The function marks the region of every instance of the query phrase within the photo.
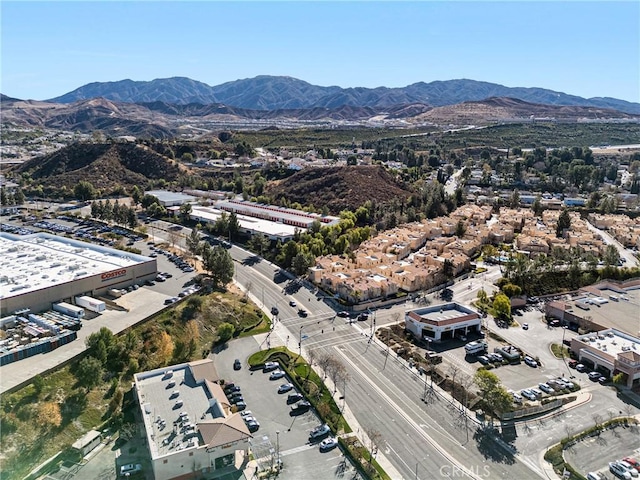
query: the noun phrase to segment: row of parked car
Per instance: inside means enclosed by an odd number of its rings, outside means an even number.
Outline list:
[[[620,460],[609,463],[609,471],[619,478],[626,480],[629,480],[633,478],[638,478],[640,474],[640,463],[635,458],[629,457],[625,457]],[[587,478],[590,480],[601,480],[602,476],[595,476],[596,474],[589,473]]]
[[[574,383],[562,377],[558,377],[547,381],[548,382],[539,383],[537,387],[527,388],[522,390],[518,393],[508,390],[512,395],[514,403],[522,403],[524,397],[525,398],[531,401],[535,401],[541,399],[545,394],[552,395],[563,393],[567,391],[574,391],[577,387]]]
[[[287,397],[287,404],[291,406],[292,415],[296,415],[307,411],[311,408],[311,404],[304,400],[304,396],[299,392],[295,391],[295,386],[291,383],[280,384],[278,388],[278,394],[290,393]],[[286,373],[281,369],[278,362],[267,361],[263,366],[263,373],[270,373],[269,378],[271,380],[278,380],[286,377]]]
[[[149,242],[150,248],[152,252],[150,256],[155,258],[160,254],[167,256],[167,259],[174,263],[178,268],[184,272],[193,272],[194,268],[186,262],[183,258],[168,251],[158,248],[153,245],[153,242]]]
[[[572,360],[568,362],[569,367],[574,369],[581,373],[587,373],[588,378],[592,381],[596,382],[596,381],[602,384],[606,383],[609,379],[601,373],[597,371],[589,371],[589,368],[585,365],[575,360]]]

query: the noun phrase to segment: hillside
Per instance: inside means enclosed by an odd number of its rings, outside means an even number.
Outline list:
[[[41,183],[45,188],[50,187],[56,189],[64,187],[71,191],[79,181],[85,180],[104,192],[109,192],[121,186],[128,190],[135,185],[145,188],[150,185],[150,180],[164,179],[169,182],[175,180],[183,168],[173,161],[143,146],[130,143],[104,143],[100,144],[84,143],[75,143],[46,156],[35,158],[17,167],[18,173],[29,173],[36,183]]]
[[[268,110],[326,108],[332,109],[344,106],[386,108],[398,105],[420,103],[436,107],[471,101],[479,101],[493,97],[510,97],[537,104],[595,107],[613,109],[632,114],[640,114],[640,104],[616,99],[599,97],[587,99],[577,96],[540,88],[507,87],[502,85],[465,79],[416,83],[404,87],[394,88],[381,87],[373,88],[344,88],[337,86],[317,86],[292,77],[263,75],[252,78],[233,81],[216,86],[212,86],[183,77],[177,77],[147,81],[124,80],[116,82],[97,82],[86,85],[51,100],[53,102],[67,103],[99,97],[129,103],[158,101],[176,104],[198,103],[203,104],[221,103],[228,106],[258,110]]]
[[[380,166],[341,166],[343,167],[307,168],[300,171],[284,180],[268,186],[265,193],[277,200],[284,198],[292,202],[298,202],[304,205],[312,204],[317,208],[327,207],[331,213],[337,214],[344,209],[355,210],[367,201],[372,201],[378,203],[385,203],[395,199],[407,198],[411,193],[397,183],[393,177]]]

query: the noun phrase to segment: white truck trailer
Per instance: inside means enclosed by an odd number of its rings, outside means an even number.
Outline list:
[[[59,302],[52,305],[53,310],[73,318],[80,319],[84,318],[85,312],[83,308],[64,302]]]
[[[105,302],[88,296],[80,296],[75,298],[76,305],[80,306],[88,310],[96,313],[100,313],[106,310],[106,306]]]

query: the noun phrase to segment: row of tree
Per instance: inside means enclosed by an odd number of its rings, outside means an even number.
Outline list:
[[[136,210],[135,208],[120,204],[117,198],[113,203],[108,199],[105,201],[100,200],[91,202],[91,217],[108,222],[113,222],[119,225],[125,225],[133,229],[138,225]]]

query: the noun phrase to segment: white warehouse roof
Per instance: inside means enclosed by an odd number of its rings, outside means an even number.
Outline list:
[[[0,300],[103,273],[110,272],[120,267],[127,267],[154,260],[147,257],[64,237],[60,237],[46,233],[36,233],[24,236],[0,233]]]

